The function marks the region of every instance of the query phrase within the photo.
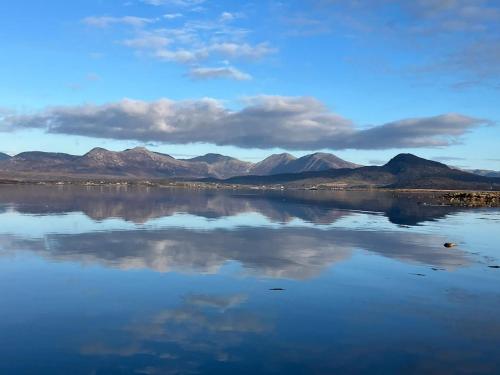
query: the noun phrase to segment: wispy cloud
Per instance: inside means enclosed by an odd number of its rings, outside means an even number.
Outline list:
[[[243,81],[252,79],[252,76],[237,69],[231,66],[224,66],[222,67],[200,67],[191,69],[189,73],[190,77],[194,79],[204,79],[225,78]]]
[[[498,88],[498,81],[500,61],[500,41],[498,37],[500,30],[500,3],[495,0],[375,0],[367,2],[356,0],[308,0],[309,6],[302,7],[299,12],[284,7],[282,19],[285,25],[294,25],[294,31],[287,35],[307,35],[329,32],[364,41],[370,40],[370,44],[377,50],[377,43],[390,41],[392,52],[408,57],[407,62],[399,63],[392,62],[392,72],[398,72],[407,78],[433,84],[444,84],[455,90],[463,90],[481,86]],[[372,64],[378,63],[375,58]]]
[[[132,16],[115,17],[105,16],[91,16],[83,19],[83,23],[87,25],[95,27],[104,28],[108,27],[112,25],[120,24],[125,25],[136,27],[142,27],[148,24],[153,23],[157,21],[156,19],[140,17]]]
[[[356,26],[361,21],[368,23],[367,28],[361,28],[357,30],[378,30],[397,29],[401,32],[420,33],[428,33],[483,32],[489,29],[497,27],[496,23],[500,20],[500,8],[497,0],[415,0],[411,1],[403,0],[374,0],[367,2],[356,0],[308,0],[313,6],[308,8],[313,10],[318,15],[323,15],[322,20],[332,20],[331,16],[349,26]],[[396,14],[400,14],[405,17],[403,21],[399,20]]]
[[[169,20],[183,17],[183,14],[181,13],[167,13],[169,14],[164,14],[162,17],[166,19],[170,19]]]
[[[235,111],[225,108],[220,101],[208,98],[198,100],[178,101],[163,99],[152,102],[125,99],[119,102],[102,105],[91,105],[56,107],[32,114],[11,114],[4,117],[0,125],[5,131],[27,128],[41,128],[49,132],[103,138],[161,142],[174,144],[203,143],[265,149],[277,147],[293,150],[338,149],[381,149],[449,146],[460,141],[460,137],[475,127],[490,123],[489,121],[460,114],[446,114],[430,117],[404,119],[361,129],[350,120],[329,110],[317,99],[310,97],[259,96],[247,99],[246,104],[242,109]]]
[[[447,156],[436,156],[431,158],[431,160],[437,161],[440,162],[450,162],[463,161],[467,159],[461,157]]]
[[[262,59],[267,56],[276,52],[276,48],[272,47],[269,42],[263,41],[255,43],[250,41],[248,37],[251,31],[234,25],[236,20],[244,16],[240,13],[233,13],[224,10],[217,17],[210,19],[188,19],[181,22],[175,21],[175,28],[169,20],[182,19],[182,13],[170,13],[156,18],[95,16],[86,18],[82,21],[88,25],[103,28],[118,24],[133,26],[133,31],[127,30],[126,37],[121,38],[121,45],[131,49],[137,54],[161,61],[189,65],[188,76],[196,78],[227,78],[241,81],[251,79],[250,75],[242,72],[234,66],[234,62],[243,60],[249,62]],[[201,1],[180,2],[162,1],[153,1],[155,5],[198,5]],[[230,60],[227,67],[206,68],[199,65],[218,66],[221,59]]]
[[[138,31],[135,37],[124,41],[124,45],[135,49],[146,50],[150,56],[161,60],[185,63],[198,62],[202,60],[207,60],[213,57],[237,59],[257,60],[277,51],[266,42],[251,44],[244,40],[248,30],[230,27],[224,23],[212,22],[196,22],[190,21],[178,28],[161,28]]]
[[[490,23],[495,23],[500,21],[500,10],[496,1],[480,0],[417,0],[411,2],[399,1],[402,8],[415,18],[416,22],[412,29],[413,31],[424,32],[483,32],[494,26]]]
[[[152,33],[146,32],[142,32],[131,39],[127,39],[122,42],[125,46],[136,49],[148,49],[157,50],[161,49],[165,47],[170,43],[170,39],[166,37]]]

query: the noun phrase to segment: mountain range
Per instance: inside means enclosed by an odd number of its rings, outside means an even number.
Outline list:
[[[464,170],[466,171],[475,174],[488,177],[500,177],[500,171],[489,170],[481,169],[472,169],[470,170]]]
[[[283,173],[299,173],[313,171],[320,171],[337,168],[355,168],[359,165],[345,161],[331,154],[325,153],[317,153],[297,158],[289,154],[272,155],[258,163],[251,163],[227,156],[212,153],[189,159],[177,159],[169,155],[151,151],[145,148],[139,147],[119,152],[111,151],[101,148],[95,148],[81,156],[59,153],[41,152],[37,151],[21,153],[12,157],[5,154],[0,154],[0,171],[4,174],[29,174],[59,176],[104,176],[126,178],[210,178],[224,179],[236,176],[253,175],[267,175]]]
[[[346,168],[332,169],[321,171],[311,171],[300,173],[292,173],[262,176],[247,176],[233,177],[223,181],[228,184],[257,185],[284,185],[290,187],[301,187],[322,186],[326,187],[371,188],[420,189],[432,189],[467,190],[471,189],[486,190],[500,190],[500,178],[482,176],[452,168],[442,163],[421,158],[411,154],[399,154],[382,166],[370,166],[351,169]]]
[[[40,152],[24,152],[12,157],[5,154],[0,154],[0,179],[28,179],[28,180],[105,178],[120,179],[176,179],[215,183],[247,185],[285,185],[291,187],[310,187],[314,186],[333,187],[449,189],[467,189],[500,190],[500,178],[480,175],[457,169],[438,162],[421,158],[411,154],[399,154],[382,166],[361,166],[341,159],[332,154],[324,153],[315,153],[298,158],[286,153],[272,155],[258,163],[251,163],[227,156],[212,153],[188,159],[177,159],[169,155],[151,151],[145,148],[139,147],[118,152],[95,148],[81,156],[62,153]]]

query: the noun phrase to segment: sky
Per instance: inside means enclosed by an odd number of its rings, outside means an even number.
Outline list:
[[[255,162],[273,153],[289,152],[297,156],[319,151],[330,152],[358,164],[382,164],[398,153],[408,152],[459,167],[500,170],[500,1],[480,0],[258,0],[251,1],[201,0],[50,0],[0,1],[0,151],[13,155],[23,151],[36,150],[82,154],[97,146],[117,150],[140,146],[182,158],[216,152]]]

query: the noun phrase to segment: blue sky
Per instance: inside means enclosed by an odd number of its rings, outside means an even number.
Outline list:
[[[117,150],[140,145],[177,156],[218,152],[249,160],[258,160],[272,153],[288,151],[297,155],[324,150],[360,164],[382,163],[402,151],[464,167],[500,169],[499,139],[500,93],[500,5],[497,1],[475,0],[371,0],[234,1],[194,0],[88,0],[84,1],[5,1],[0,4],[0,38],[2,49],[0,64],[0,151],[12,154],[33,149],[81,154],[96,146]]]

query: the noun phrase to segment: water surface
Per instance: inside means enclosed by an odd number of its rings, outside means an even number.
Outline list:
[[[424,206],[413,196],[370,192],[300,192],[205,191],[134,188],[98,188],[30,186],[4,186],[0,188],[0,368],[1,374],[326,374],[341,373],[392,374],[495,373],[500,363],[500,269],[492,268],[500,264],[500,211],[493,209],[460,210],[450,207]],[[444,242],[456,242],[458,246],[450,249],[442,247]]]

